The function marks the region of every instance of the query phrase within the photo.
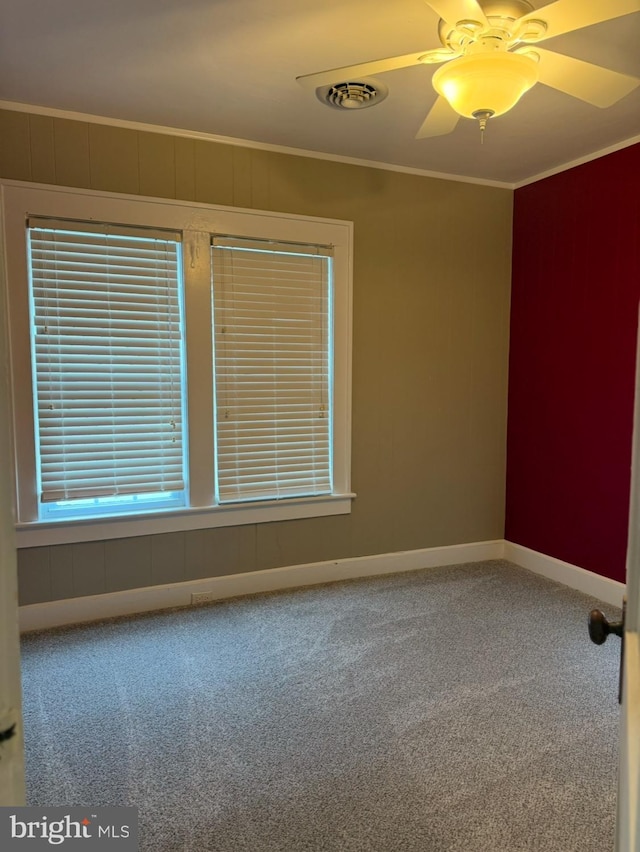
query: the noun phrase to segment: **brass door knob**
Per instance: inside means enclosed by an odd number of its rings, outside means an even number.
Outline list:
[[[603,612],[597,609],[593,609],[589,614],[588,623],[589,636],[594,644],[601,645],[606,641],[608,635],[612,633],[622,638],[624,627],[624,621],[616,622],[609,622]]]

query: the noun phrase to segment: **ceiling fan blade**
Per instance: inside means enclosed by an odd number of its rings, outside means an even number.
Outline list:
[[[460,117],[453,109],[444,97],[439,96],[434,104],[416,135],[416,139],[426,138],[448,134],[454,130]]]
[[[640,0],[557,0],[523,17],[519,21],[524,22],[529,19],[542,20],[547,24],[547,30],[543,38],[546,39],[635,12],[640,11]]]
[[[464,20],[469,20],[478,21],[488,26],[488,24],[485,14],[477,0],[425,0],[426,3],[444,20],[449,24],[454,25],[458,22]]]
[[[462,54],[458,51],[452,50],[448,48],[438,48],[425,52],[420,58],[420,64],[437,64],[449,61],[460,56]]]
[[[315,89],[319,87],[331,85],[338,82],[356,80],[360,78],[420,64],[420,58],[426,54],[425,50],[421,52],[381,59],[354,65],[340,67],[312,74],[298,76],[296,80],[306,89]]]
[[[593,105],[603,108],[609,107],[640,85],[640,79],[574,58],[536,47],[535,52],[540,55],[539,70],[539,81]]]

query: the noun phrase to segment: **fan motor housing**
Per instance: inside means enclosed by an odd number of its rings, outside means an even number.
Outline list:
[[[526,0],[479,0],[479,4],[491,24],[499,26],[501,21],[506,23],[517,19],[534,11],[532,4]],[[438,31],[439,37],[443,45],[448,46],[451,33],[455,30],[456,23],[447,22],[441,19],[439,23]]]

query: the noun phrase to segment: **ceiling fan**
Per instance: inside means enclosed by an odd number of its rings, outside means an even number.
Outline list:
[[[440,17],[438,32],[442,48],[376,60],[296,77],[304,88],[314,89],[330,103],[349,108],[372,105],[377,90],[371,84],[355,82],[361,78],[415,65],[449,63],[435,71],[432,82],[438,96],[415,138],[439,136],[453,131],[461,116],[478,120],[483,131],[488,119],[510,111],[526,91],[539,82],[602,108],[611,106],[639,85],[640,79],[539,47],[541,41],[618,17],[640,11],[640,0],[556,0],[537,10],[526,0],[425,0]]]

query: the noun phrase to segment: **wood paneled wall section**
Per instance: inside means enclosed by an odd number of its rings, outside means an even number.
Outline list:
[[[511,335],[506,532],[511,541],[620,582],[625,582],[630,486],[636,340],[640,292],[640,144],[636,144],[519,189],[515,193],[513,288]]]
[[[148,132],[0,110],[0,176],[13,179],[352,220],[355,224],[354,283],[352,483],[356,496],[351,515],[20,550],[19,569],[22,604],[317,561],[500,538],[504,535],[505,444],[511,249],[512,191]]]

